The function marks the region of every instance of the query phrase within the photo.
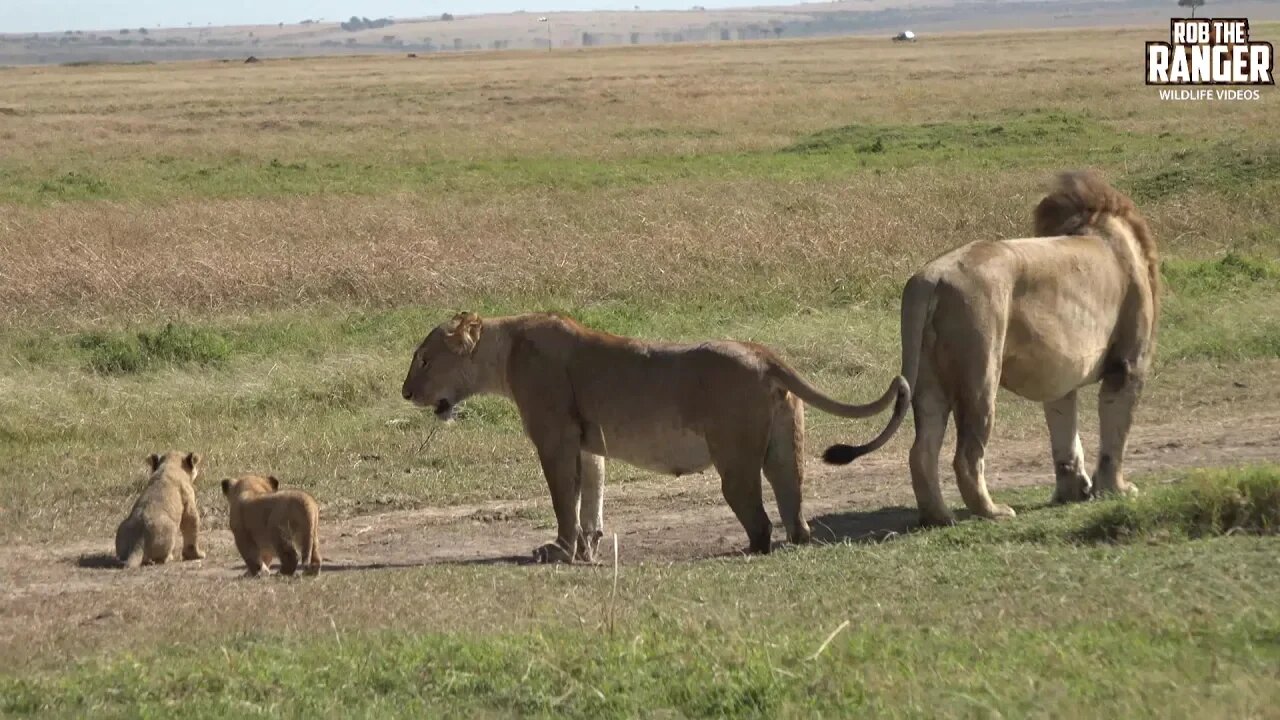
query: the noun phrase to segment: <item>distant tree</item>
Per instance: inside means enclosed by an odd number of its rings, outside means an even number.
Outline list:
[[[139,33],[143,35],[147,35],[148,34],[148,30],[144,27],[140,27],[138,30]]]
[[[120,36],[121,35],[126,35],[130,33],[130,29],[124,28],[119,31]]]
[[[440,17],[440,21],[453,21],[454,17],[451,13],[445,12]]]
[[[1196,9],[1203,6],[1205,4],[1205,0],[1178,0],[1178,6],[1183,7],[1191,8],[1191,17],[1195,19]]]
[[[69,36],[74,34],[73,31],[69,30],[68,30],[64,32],[64,35],[68,35]]]
[[[775,35],[775,38],[781,38],[782,35],[784,31],[784,27],[780,25],[776,25],[771,28]]]

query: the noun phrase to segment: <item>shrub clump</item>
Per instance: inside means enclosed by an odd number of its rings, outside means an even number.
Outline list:
[[[117,375],[139,373],[156,367],[195,364],[206,366],[219,365],[231,355],[231,347],[226,338],[216,332],[190,326],[170,323],[160,330],[151,332],[143,331],[130,336],[98,332],[81,335],[76,344],[88,354],[88,365],[91,370],[102,374]]]

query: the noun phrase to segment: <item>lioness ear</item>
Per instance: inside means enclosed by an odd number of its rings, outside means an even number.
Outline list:
[[[271,486],[273,491],[278,490],[279,482],[277,478],[273,476],[268,476],[268,480]]]
[[[229,479],[223,479],[221,483],[222,493],[223,491],[224,496],[229,496],[232,481]]]
[[[473,351],[480,337],[483,323],[479,315],[469,312],[463,312],[456,315],[451,322],[451,327],[445,336],[446,345],[454,352],[461,355],[468,355]]]
[[[162,458],[159,454],[154,453],[147,456],[147,461],[152,472],[154,472],[160,466]]]
[[[189,452],[183,460],[183,466],[189,473],[194,471],[197,466],[201,463],[202,457],[197,453]]]

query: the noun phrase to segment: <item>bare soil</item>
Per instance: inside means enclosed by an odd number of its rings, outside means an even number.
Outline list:
[[[529,563],[532,549],[554,537],[554,528],[547,498],[423,508],[352,517],[321,525],[325,571],[411,567],[449,563]],[[620,564],[689,561],[740,553],[746,541],[742,530],[720,496],[718,476],[710,472],[679,478],[650,478],[606,486],[606,537],[600,553],[604,561],[612,563],[612,533],[617,533]],[[231,580],[245,572],[228,529],[219,526],[203,532],[206,560],[147,567],[138,572],[121,572],[111,554],[111,538],[91,538],[55,546],[15,545],[0,549],[0,594],[6,607],[74,593],[131,592],[159,576]],[[915,504],[901,451],[872,455],[845,469],[810,463],[806,480],[806,513],[818,541],[875,541],[910,530],[915,522]],[[1231,465],[1280,460],[1280,414],[1262,412],[1228,418],[1208,429],[1200,420],[1134,428],[1126,461],[1127,474],[1132,477],[1191,467]],[[987,483],[993,489],[1043,485],[1047,501],[1053,485],[1047,440],[1011,440],[990,448]],[[773,518],[778,517],[765,485],[766,503]],[[783,531],[778,523],[774,537],[780,542]],[[956,498],[954,484],[943,489]],[[16,617],[8,612],[4,625]]]

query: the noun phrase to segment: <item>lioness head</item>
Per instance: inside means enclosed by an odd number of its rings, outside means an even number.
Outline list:
[[[163,454],[155,453],[148,456],[147,460],[150,470],[153,474],[165,465],[180,465],[184,471],[188,473],[193,481],[197,478],[202,458],[200,454],[192,452],[185,453],[170,451]]]
[[[253,496],[272,493],[278,489],[279,481],[273,476],[245,475],[235,479],[224,479],[221,485],[224,496],[231,498],[244,495]]]
[[[474,313],[463,312],[432,330],[416,350],[402,388],[403,397],[419,406],[432,408],[439,419],[446,420],[452,419],[456,405],[479,390],[478,370],[473,354],[482,332],[482,319]]]

